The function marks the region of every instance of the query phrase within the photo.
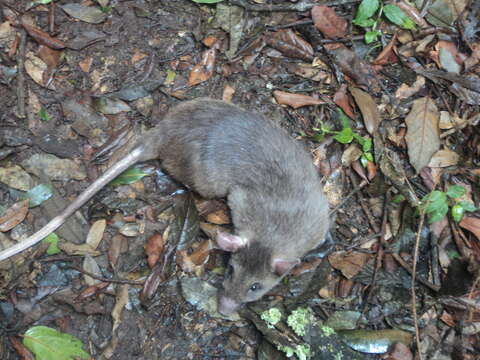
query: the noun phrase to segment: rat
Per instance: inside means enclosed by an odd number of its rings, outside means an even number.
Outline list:
[[[296,266],[307,252],[323,244],[329,227],[328,204],[323,192],[318,173],[308,152],[280,126],[258,114],[247,111],[233,104],[206,98],[201,98],[183,102],[171,109],[157,125],[146,132],[130,152],[111,167],[79,195],[63,212],[26,240],[0,252],[0,261],[10,257],[37,243],[64,223],[64,221],[111,181],[134,164],[154,159],[160,159],[161,165],[171,176],[206,198],[226,198],[231,212],[235,233],[218,232],[216,240],[219,248],[231,254],[222,289],[218,292],[218,311],[225,315],[233,313],[240,305],[259,299],[276,285]]]

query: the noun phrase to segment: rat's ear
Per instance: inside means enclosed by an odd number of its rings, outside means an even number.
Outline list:
[[[286,275],[293,267],[300,263],[300,259],[290,259],[278,258],[274,258],[271,263],[272,271],[276,274],[280,276]]]
[[[222,250],[231,252],[235,252],[239,249],[246,246],[248,243],[247,239],[243,238],[239,236],[219,231],[217,235],[217,239],[216,240],[218,245]]]

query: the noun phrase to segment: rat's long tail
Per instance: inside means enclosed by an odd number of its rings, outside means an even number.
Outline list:
[[[70,216],[82,206],[107,184],[128,168],[137,163],[145,160],[144,150],[142,146],[137,146],[125,157],[111,167],[95,181],[84,190],[70,205],[66,207],[62,213],[54,218],[38,231],[23,241],[15,245],[0,252],[0,261],[4,260],[34,245],[54,231],[64,223],[67,219]]]

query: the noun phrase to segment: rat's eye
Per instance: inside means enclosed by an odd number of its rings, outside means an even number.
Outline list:
[[[262,287],[263,286],[259,283],[255,283],[249,288],[249,292],[250,291],[254,292],[260,290]]]

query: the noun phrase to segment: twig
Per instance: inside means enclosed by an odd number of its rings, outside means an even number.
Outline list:
[[[421,210],[419,226],[417,232],[415,243],[413,263],[412,274],[411,290],[412,300],[412,313],[414,322],[415,330],[415,336],[417,349],[417,353],[419,360],[422,360],[420,337],[418,322],[418,317],[416,309],[416,292],[415,288],[416,282],[416,271],[419,249],[420,239],[425,217],[425,207]]]
[[[25,30],[21,28],[20,33],[21,34],[19,48],[17,54],[17,60],[18,66],[16,88],[18,105],[17,112],[17,116],[22,119],[26,117],[25,104],[25,78],[24,73],[25,69],[24,65],[26,48],[27,34]]]
[[[366,180],[362,180],[362,182],[351,192],[342,200],[342,202],[329,212],[329,216],[330,216],[337,212],[348,200],[358,192],[364,188],[368,183]]]
[[[252,4],[245,0],[230,0],[230,3],[244,8],[245,9],[251,11],[263,12],[284,11],[295,11],[302,12],[308,10],[317,5],[332,6],[336,6],[360,2],[360,0],[342,0],[325,2],[321,3],[310,1],[300,1],[296,3],[278,4]]]
[[[394,258],[408,273],[412,275],[413,274],[413,270],[409,265],[409,264],[404,261],[399,255],[395,253],[391,253],[391,254]],[[430,282],[419,277],[415,279],[417,280],[416,281],[427,287],[433,291],[437,292],[440,290],[440,286],[435,284],[430,283]]]
[[[365,303],[358,321],[359,322],[367,310],[368,305],[370,302],[373,295],[379,271],[383,263],[385,238],[388,215],[387,207],[389,202],[390,197],[390,193],[388,191],[385,196],[383,207],[383,214],[381,230],[381,235],[379,240],[377,253],[376,256],[376,262],[371,284],[367,296]]]
[[[374,218],[369,209],[365,204],[360,197],[358,197],[358,201],[364,212],[367,217],[368,221],[370,225],[374,231],[376,233],[380,232],[380,230],[374,219]],[[357,185],[357,181],[352,173],[351,174],[350,172],[349,177],[351,181],[355,188]]]
[[[100,281],[109,283],[113,283],[128,284],[138,286],[143,286],[145,282],[141,281],[136,281],[120,279],[114,279],[104,278],[87,271],[75,266],[69,265],[68,266],[68,267],[88,276]]]

